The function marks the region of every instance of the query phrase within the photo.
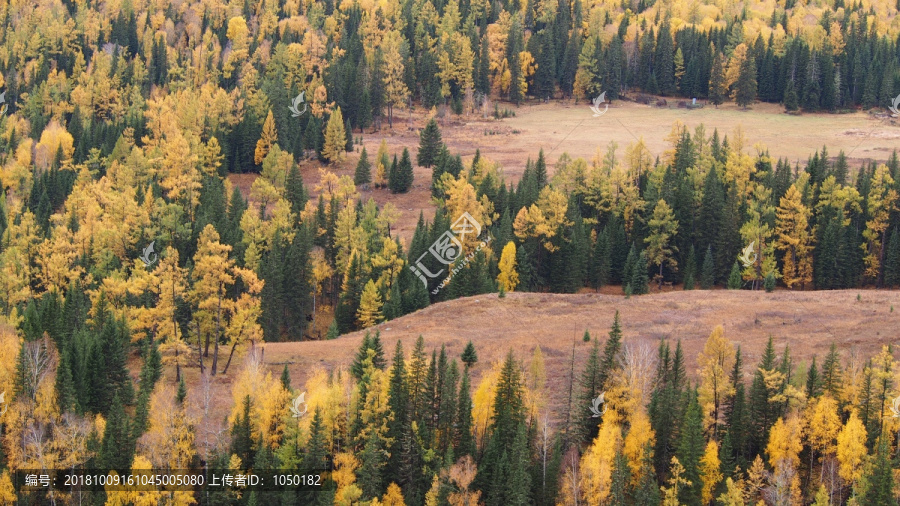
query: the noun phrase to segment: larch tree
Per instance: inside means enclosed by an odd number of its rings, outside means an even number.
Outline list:
[[[613,467],[616,454],[622,447],[621,429],[615,422],[605,421],[600,426],[599,433],[581,459],[581,481],[580,486],[583,500],[589,503],[593,501],[599,504],[603,504],[611,494]]]
[[[710,440],[707,444],[702,458],[700,462],[700,474],[702,483],[701,498],[702,504],[709,504],[713,498],[713,494],[723,477],[719,455],[719,447],[715,440]]]
[[[278,136],[274,118],[271,110],[269,110],[263,125],[263,127],[260,139],[257,141],[254,153],[254,161],[256,165],[261,165],[272,147],[277,142]]]
[[[390,31],[385,34],[382,47],[383,55],[383,79],[385,100],[388,110],[389,127],[393,127],[393,108],[405,105],[410,93],[404,80],[404,61],[406,49],[405,42],[399,31]]]
[[[725,70],[724,72],[725,62],[724,56],[721,52],[716,52],[710,74],[709,91],[709,101],[717,107],[724,102],[727,97],[727,92],[725,80]]]
[[[877,281],[881,280],[886,234],[889,227],[889,216],[896,208],[898,197],[897,190],[893,188],[894,181],[887,166],[881,163],[876,169],[871,179],[868,193],[866,197],[866,227],[862,234],[865,241],[860,247],[864,250],[865,272],[866,276]]]
[[[514,242],[512,240],[503,247],[499,264],[499,273],[497,279],[498,285],[508,292],[514,291],[519,282],[519,277],[516,268],[516,247]]]
[[[837,449],[836,453],[839,464],[839,476],[855,487],[862,476],[867,453],[866,442],[867,436],[865,427],[855,411],[852,411],[848,420],[837,436]]]
[[[343,161],[346,157],[346,133],[344,121],[340,106],[330,115],[325,132],[325,143],[323,149],[323,155],[332,165],[336,165]]]
[[[841,424],[837,401],[827,394],[819,397],[806,408],[806,424],[808,428],[805,435],[810,448],[810,458],[809,467],[812,471],[814,458],[817,454],[823,458],[835,452],[836,439],[841,428]],[[822,467],[820,482],[824,476],[824,467]]]
[[[665,200],[660,199],[654,208],[652,216],[648,222],[649,234],[645,241],[647,247],[644,251],[650,264],[659,266],[658,283],[662,286],[663,268],[666,264],[673,270],[677,268],[677,262],[672,254],[679,250],[671,242],[677,232],[679,224],[675,217],[672,209]]]
[[[383,319],[382,310],[382,298],[374,282],[370,278],[364,287],[357,312],[357,317],[361,328],[367,328],[375,325]]]
[[[813,270],[812,239],[809,227],[810,210],[802,203],[802,196],[797,183],[789,187],[787,192],[781,199],[780,204],[776,212],[776,248],[784,253],[783,261],[782,280],[789,289],[798,284],[801,289],[812,282]]]
[[[709,422],[704,425],[711,426],[714,438],[718,438],[720,419],[723,404],[734,394],[735,387],[732,383],[730,375],[735,362],[735,349],[731,342],[724,337],[724,328],[720,325],[714,328],[697,359],[701,383],[698,391],[699,401]]]
[[[214,351],[211,369],[212,376],[216,374],[219,343],[225,326],[224,319],[227,306],[227,289],[236,281],[232,271],[235,262],[228,257],[232,247],[219,243],[219,235],[212,225],[206,225],[200,235],[197,252],[194,257],[194,269],[192,275],[194,282],[189,298],[196,308],[194,315],[198,331],[198,350],[200,346],[199,340],[205,335],[205,343],[202,354],[208,357],[210,342],[214,342]]]

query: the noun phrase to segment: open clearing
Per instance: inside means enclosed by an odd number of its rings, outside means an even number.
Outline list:
[[[514,107],[506,103],[499,106],[514,109],[516,116],[501,120],[481,119],[480,114],[448,118],[442,125],[442,135],[451,152],[461,154],[465,162],[469,162],[477,149],[485,156],[501,164],[507,182],[518,182],[528,158],[534,159],[541,148],[545,150],[551,175],[556,159],[563,153],[590,161],[600,149],[605,150],[610,142],[617,143],[619,157],[624,156],[626,146],[642,137],[653,156],[659,156],[669,147],[665,140],[677,120],[692,129],[704,123],[708,136],[717,128],[721,136],[732,134],[736,126],[741,125],[747,142],[746,150],[752,154],[757,143],[768,149],[771,155],[802,163],[824,144],[833,158],[843,149],[855,166],[868,159],[884,161],[900,146],[900,122],[892,118],[879,119],[868,113],[787,115],[778,104],[755,104],[750,110],[742,110],[733,104],[689,110],[677,108],[671,99],[669,109],[616,100],[602,116],[594,117],[587,101],[576,104],[572,100]],[[421,211],[427,220],[433,219],[434,209],[430,195],[431,169],[415,167],[415,182],[409,194],[392,195],[386,188],[361,191],[362,199],[374,198],[379,205],[391,201],[401,213],[393,231],[408,243]],[[424,127],[426,116],[422,110],[412,112],[397,111],[393,129],[384,126],[380,132],[362,134],[364,144],[372,160],[383,137],[390,151],[399,156],[405,146],[414,158],[419,142],[418,129]],[[319,163],[303,163],[301,170],[305,183],[311,192],[319,180]],[[237,174],[229,177],[247,197],[255,174]],[[333,171],[352,177],[359,156],[358,152],[348,154],[348,159]]]
[[[486,369],[512,349],[518,359],[527,364],[535,346],[540,345],[545,359],[549,392],[566,392],[574,344],[576,376],[587,357],[590,345],[581,341],[585,330],[604,341],[617,309],[620,314],[626,344],[650,347],[654,354],[660,339],[682,340],[689,376],[696,378],[696,357],[715,325],[723,325],[726,337],[743,348],[745,375],[750,376],[770,334],[780,354],[787,342],[798,368],[817,354],[821,359],[834,341],[846,359],[854,354],[864,361],[886,344],[899,342],[900,310],[900,291],[852,290],[820,292],[794,292],[782,290],[773,293],[728,290],[688,291],[677,290],[629,298],[619,295],[588,293],[577,294],[509,293],[501,300],[494,293],[436,304],[415,313],[378,325],[388,359],[392,356],[397,340],[401,340],[408,355],[418,335],[423,334],[427,350],[445,345],[449,355],[457,358],[470,338],[476,346],[479,360],[472,370],[475,385]],[[276,378],[287,363],[294,387],[303,390],[304,382],[317,367],[330,371],[349,366],[365,332],[357,332],[332,340],[265,344],[264,361]],[[231,409],[230,384],[242,365],[238,358],[227,376],[216,377],[218,420]],[[550,408],[557,414],[562,412],[565,398],[550,399]],[[188,379],[197,382],[198,370],[187,370]]]

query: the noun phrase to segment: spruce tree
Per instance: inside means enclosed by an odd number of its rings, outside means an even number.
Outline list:
[[[884,265],[884,286],[893,288],[900,284],[900,229],[894,227],[888,242],[887,252]]]
[[[414,179],[412,166],[408,149],[404,148],[400,161],[396,164],[392,164],[389,176],[388,185],[392,193],[406,193],[412,185]]]
[[[473,420],[472,415],[472,402],[469,390],[470,384],[468,373],[468,369],[465,368],[460,385],[458,396],[457,419],[454,427],[453,444],[453,454],[457,457],[462,457],[466,455],[474,456],[476,450],[475,443],[472,433]]]
[[[702,482],[700,478],[700,460],[703,456],[705,444],[703,433],[703,418],[700,406],[695,392],[688,392],[688,406],[681,426],[678,447],[676,454],[678,460],[684,467],[684,477],[691,482],[690,486],[683,487],[679,492],[679,498],[682,504],[701,504],[700,495],[702,488]]]
[[[696,265],[695,250],[692,244],[684,269],[684,290],[692,290],[695,288],[696,278]]]
[[[467,369],[473,366],[478,360],[477,353],[473,342],[469,340],[464,349],[461,355],[461,360],[465,365]]]
[[[587,444],[595,438],[599,430],[599,421],[591,410],[593,400],[599,396],[603,386],[603,379],[601,375],[601,363],[599,342],[594,340],[578,384],[578,392],[576,396],[576,407],[573,414],[577,436],[580,443]]]
[[[121,473],[130,471],[134,454],[135,442],[131,435],[129,420],[119,396],[115,394],[113,398],[103,436],[99,456],[99,462],[102,469],[115,469]]]
[[[599,384],[599,388],[603,390],[609,387],[609,383],[615,372],[621,368],[621,359],[620,355],[622,347],[622,333],[618,309],[615,313],[614,320],[606,342],[602,358],[600,359],[598,376]]]
[[[630,476],[630,472],[627,460],[621,449],[617,449],[613,463],[610,496],[611,504],[619,504],[623,505],[628,503],[626,499],[629,486]]]
[[[716,52],[713,58],[713,65],[710,73],[709,90],[709,100],[716,108],[726,100],[725,74],[724,70],[725,64],[725,59],[722,53]]]
[[[715,282],[715,265],[711,247],[708,247],[705,255],[701,271],[700,284],[702,289],[711,289]]]
[[[756,63],[752,53],[748,51],[747,55],[740,65],[738,79],[736,83],[735,100],[738,106],[745,108],[751,104],[756,100],[757,92],[757,74]]]
[[[742,288],[743,282],[741,272],[740,265],[736,260],[732,268],[728,279],[727,288],[731,290],[736,290]]]
[[[440,151],[442,146],[441,133],[435,118],[431,118],[422,131],[420,135],[420,142],[418,150],[416,163],[420,166],[428,168],[433,166],[437,160]]]
[[[369,161],[365,146],[361,150],[360,158],[355,169],[354,180],[354,184],[367,187],[371,182],[371,164]]]
[[[834,399],[838,399],[841,391],[841,374],[840,357],[837,351],[836,345],[833,341],[823,363],[822,370],[822,386],[823,392],[831,395]]]
[[[641,251],[633,267],[633,272],[631,280],[631,285],[634,295],[640,295],[649,293],[649,275],[647,269],[647,257],[645,252]]]
[[[768,440],[769,430],[777,418],[781,415],[780,410],[776,403],[770,400],[777,392],[773,392],[766,383],[763,371],[776,371],[776,359],[772,337],[770,336],[754,375],[749,394],[749,419],[750,425],[748,429],[748,455],[753,455],[763,450]]]
[[[894,493],[893,465],[890,448],[886,436],[883,435],[878,438],[878,442],[873,463],[866,475],[866,480],[869,486],[859,504],[883,505],[896,504]]]

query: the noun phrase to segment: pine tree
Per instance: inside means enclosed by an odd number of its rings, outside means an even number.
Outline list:
[[[841,391],[841,381],[840,358],[837,351],[836,345],[833,341],[823,363],[822,370],[822,385],[823,393],[829,393],[834,399],[838,399]]]
[[[695,288],[696,280],[696,259],[694,247],[695,246],[691,245],[685,267],[684,274],[684,290],[692,290]]]
[[[464,349],[461,355],[461,360],[465,365],[467,369],[472,367],[478,360],[477,353],[473,343],[470,339]]]
[[[684,467],[684,478],[690,481],[691,485],[682,487],[679,492],[679,499],[684,504],[701,504],[700,499],[702,488],[702,483],[700,477],[700,462],[704,452],[705,445],[703,435],[702,414],[695,392],[689,392],[688,407],[681,428],[681,432],[676,456]]]
[[[368,187],[372,180],[371,169],[371,163],[369,162],[367,152],[365,146],[361,150],[360,158],[355,169],[354,180],[354,184]]]
[[[392,193],[406,193],[412,185],[413,181],[413,170],[408,150],[404,148],[401,159],[398,164],[395,156],[394,161],[396,162],[391,165],[391,169],[388,178],[388,186]]]
[[[382,344],[380,338],[380,331],[375,330],[374,335],[367,331],[363,338],[354,360],[351,365],[350,371],[359,382],[362,379],[364,371],[364,362],[370,360],[375,368],[383,370],[386,366],[385,358]],[[370,350],[374,352],[370,359],[369,352]]]
[[[878,440],[873,464],[870,469],[866,477],[869,486],[865,493],[861,499],[860,504],[882,505],[893,504],[896,502],[894,495],[894,484],[891,453],[889,445],[886,437],[883,434]]]
[[[742,287],[743,283],[740,266],[737,260],[733,265],[731,272],[728,279],[727,288],[731,290],[736,290]]]
[[[476,450],[475,443],[472,432],[473,421],[472,414],[472,401],[469,390],[470,388],[468,369],[464,369],[458,395],[457,414],[457,418],[454,426],[453,443],[453,455],[460,457],[474,455]]]
[[[118,470],[120,473],[130,471],[135,447],[134,441],[131,436],[131,431],[128,417],[117,394],[113,399],[103,436],[98,458],[102,468]]]
[[[326,126],[325,133],[324,145],[322,149],[322,154],[325,159],[333,165],[337,165],[345,159],[346,155],[346,133],[343,115],[339,106],[330,116]]]
[[[708,247],[704,256],[704,259],[701,271],[700,285],[702,289],[711,289],[715,282],[715,265],[712,253],[711,247]]]
[[[641,251],[637,258],[633,268],[633,272],[630,284],[635,295],[640,295],[649,293],[649,276],[647,270],[647,256],[645,252]]]
[[[426,125],[420,135],[420,142],[417,155],[417,165],[428,168],[433,166],[437,160],[438,155],[442,147],[441,132],[435,119],[431,118]]]
[[[890,239],[888,243],[886,258],[884,264],[884,284],[888,287],[895,287],[900,284],[900,228],[895,227],[890,235]]]
[[[599,365],[598,377],[600,390],[604,390],[610,387],[610,381],[616,371],[622,367],[620,354],[622,350],[622,333],[619,313],[617,309],[614,317],[614,321],[610,330]]]
[[[727,97],[727,92],[725,84],[725,72],[724,74],[725,62],[724,55],[717,51],[713,60],[713,65],[710,73],[709,90],[709,101],[717,107],[724,102]]]
[[[185,381],[183,375],[179,381],[178,388],[176,392],[176,402],[179,406],[183,406],[185,400],[187,395],[187,390]]]
[[[748,51],[747,56],[740,62],[740,69],[737,81],[735,85],[735,101],[738,106],[745,108],[754,102],[757,96],[757,77],[756,64],[751,52]]]
[[[603,378],[601,378],[601,366],[599,342],[595,339],[578,383],[579,389],[576,398],[576,408],[573,415],[575,422],[576,433],[579,441],[583,444],[590,442],[596,437],[599,429],[599,422],[590,409],[594,399],[598,397],[603,388]]]

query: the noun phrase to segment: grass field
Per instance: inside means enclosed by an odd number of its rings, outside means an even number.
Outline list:
[[[449,355],[457,358],[470,338],[476,346],[479,360],[471,372],[476,380],[510,350],[526,365],[536,345],[540,345],[545,359],[549,392],[566,392],[574,347],[576,377],[587,357],[590,345],[581,341],[585,330],[604,341],[617,309],[620,313],[625,343],[651,353],[654,358],[659,339],[682,340],[689,376],[696,378],[696,357],[715,325],[723,325],[727,339],[742,346],[745,376],[751,374],[770,335],[779,354],[788,342],[799,371],[817,354],[820,362],[833,341],[847,360],[852,356],[868,358],[883,345],[900,341],[897,330],[900,316],[900,291],[851,290],[820,292],[794,292],[783,290],[772,293],[728,290],[686,291],[675,290],[626,299],[622,295],[587,293],[578,294],[510,293],[502,300],[496,294],[476,296],[433,305],[424,310],[378,325],[388,358],[400,339],[409,354],[417,336],[423,334],[427,350],[445,345]],[[276,378],[287,363],[294,388],[302,389],[305,381],[317,367],[331,371],[350,365],[364,333],[359,331],[334,340],[265,344],[264,360]],[[242,365],[239,359],[227,376],[218,376],[212,384],[215,419],[220,419],[231,409],[230,384]],[[558,416],[564,410],[565,398],[552,398],[549,407]],[[197,369],[187,370],[188,379],[198,381]]]
[[[802,163],[825,144],[831,157],[843,149],[855,166],[867,160],[886,161],[893,149],[900,147],[900,124],[893,118],[880,119],[866,113],[787,115],[779,104],[757,104],[745,111],[732,104],[690,110],[677,108],[674,101],[664,108],[616,100],[602,116],[595,118],[587,102],[565,101],[515,107],[507,104],[517,115],[503,120],[482,119],[480,114],[448,118],[442,125],[442,135],[451,152],[459,153],[467,163],[478,149],[485,156],[501,164],[507,182],[516,182],[521,176],[528,158],[534,159],[541,148],[545,150],[551,175],[554,163],[563,152],[589,160],[611,142],[617,143],[621,158],[627,145],[642,137],[653,156],[659,156],[669,147],[665,140],[676,120],[692,128],[704,123],[708,136],[717,128],[721,135],[732,135],[736,126],[741,125],[748,144],[745,148],[753,154],[757,144],[768,149],[771,155]],[[433,218],[434,210],[430,194],[431,170],[415,167],[415,184],[408,194],[393,195],[383,189],[360,191],[364,199],[372,197],[381,205],[390,201],[402,212],[393,232],[409,242],[420,212],[429,220]],[[425,114],[420,110],[412,113],[398,112],[392,130],[386,126],[379,132],[362,134],[364,144],[373,159],[383,137],[391,151],[400,154],[405,146],[415,156],[419,141],[418,130],[425,125]],[[319,163],[307,163],[300,166],[304,180],[311,192],[319,178]],[[331,167],[337,174],[352,176],[359,157],[358,152],[348,154],[348,159],[338,167]],[[241,188],[246,198],[255,175],[231,175],[231,181]]]

